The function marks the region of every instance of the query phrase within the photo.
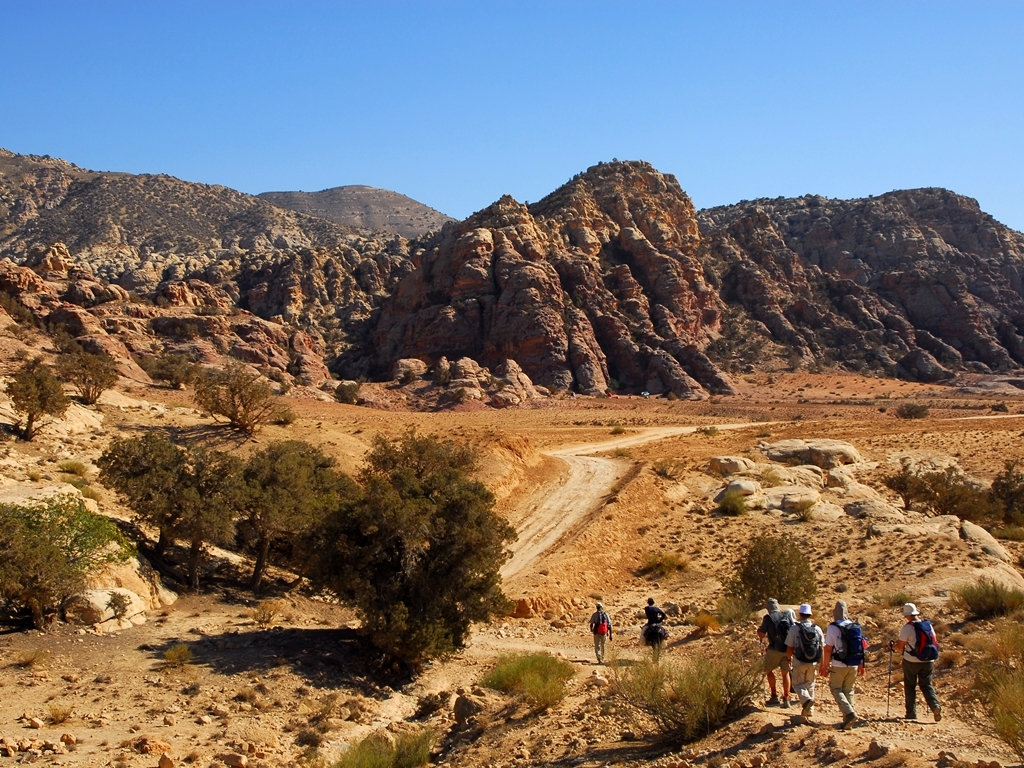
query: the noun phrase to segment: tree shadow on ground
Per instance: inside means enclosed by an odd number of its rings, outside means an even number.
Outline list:
[[[274,670],[286,669],[313,688],[330,689],[342,687],[356,689],[368,696],[378,693],[383,685],[400,686],[409,680],[380,665],[379,656],[366,646],[359,632],[349,627],[327,628],[274,627],[269,629],[242,630],[228,634],[202,635],[185,639],[173,638],[158,646],[148,646],[142,649],[151,652],[154,660],[166,666],[166,652],[183,643],[191,653],[191,665],[204,667],[213,672],[227,676],[265,675]]]

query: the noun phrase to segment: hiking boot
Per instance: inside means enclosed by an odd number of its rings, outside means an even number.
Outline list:
[[[814,699],[809,699],[804,702],[802,706],[801,715],[806,718],[811,716],[814,703]]]
[[[792,705],[788,696],[781,700],[781,705],[780,703],[781,708],[789,709]]]
[[[913,721],[917,720],[917,716],[916,713],[910,713],[905,715],[902,719],[907,720]]]
[[[842,727],[843,730],[847,730],[851,728],[858,719],[856,713],[852,712],[844,715]]]
[[[780,706],[780,700],[776,694],[772,694],[769,699],[765,702],[765,706]]]
[[[942,718],[941,712],[941,708],[936,708],[932,710],[935,722],[940,722]]]

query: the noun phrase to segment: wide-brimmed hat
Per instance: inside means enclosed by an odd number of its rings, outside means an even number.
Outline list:
[[[804,603],[799,606],[799,614],[805,616],[812,616],[812,609],[810,604]]]
[[[915,604],[911,603],[905,603],[902,610],[904,616],[916,616],[920,614]]]

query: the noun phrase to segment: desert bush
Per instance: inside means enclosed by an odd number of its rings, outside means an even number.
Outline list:
[[[877,604],[887,607],[893,608],[900,607],[907,603],[911,603],[915,601],[914,596],[904,590],[893,591],[878,593],[873,596],[873,601]]]
[[[692,622],[698,629],[705,633],[715,632],[720,629],[720,624],[717,617],[713,614],[701,608],[695,615]]]
[[[640,575],[657,579],[663,579],[689,569],[690,559],[681,553],[659,551],[646,553],[642,558],[638,571]]]
[[[951,649],[949,650],[941,651],[938,659],[935,665],[937,669],[953,669],[962,666],[965,660],[965,655],[960,649]]]
[[[626,432],[625,428],[619,424],[615,424],[611,429],[610,434],[615,435],[620,435]]]
[[[344,381],[339,383],[335,390],[335,399],[339,402],[346,404],[356,404],[358,401],[358,395],[360,387],[360,383],[353,381]]]
[[[652,471],[659,477],[669,480],[676,480],[680,475],[680,468],[676,462],[665,459],[658,459],[652,465]]]
[[[117,363],[110,355],[104,352],[92,354],[75,345],[75,350],[58,355],[55,368],[58,378],[72,385],[84,404],[90,405],[95,404],[104,391],[113,386],[118,381]]]
[[[726,583],[728,594],[746,599],[751,606],[761,604],[769,597],[774,597],[783,603],[797,603],[810,600],[816,595],[817,587],[814,573],[806,556],[796,542],[784,536],[762,535],[754,539],[738,562],[735,575]]]
[[[767,488],[780,486],[786,483],[780,472],[776,469],[770,469],[762,474],[760,481],[761,485]]]
[[[703,426],[696,429],[696,433],[708,437],[713,437],[719,435],[719,429],[715,426]]]
[[[727,595],[720,598],[717,602],[717,606],[716,615],[720,624],[725,625],[731,624],[749,618],[751,611],[751,607],[744,598]]]
[[[86,476],[88,469],[87,467],[83,462],[72,460],[60,461],[57,466],[60,471],[79,476]]]
[[[254,608],[249,611],[249,615],[259,626],[264,627],[270,626],[273,622],[275,618],[283,609],[284,605],[281,601],[275,600],[262,600]]]
[[[509,555],[505,545],[515,539],[515,530],[494,511],[494,498],[484,485],[468,475],[475,468],[475,451],[468,445],[410,432],[392,441],[378,435],[358,477],[361,491],[331,511],[306,548],[317,559],[310,569],[310,578],[356,606],[369,640],[393,660],[417,667],[424,659],[457,650],[464,645],[471,623],[508,611],[510,601],[501,593],[499,568]]]
[[[900,496],[905,509],[911,510],[916,501],[927,501],[931,495],[931,491],[927,482],[916,469],[909,458],[903,458],[900,469],[890,475],[883,476],[882,483]]]
[[[174,645],[166,650],[163,655],[166,664],[170,667],[180,668],[186,666],[192,662],[193,658],[193,654],[189,646],[184,643],[180,643]]]
[[[522,695],[534,711],[543,711],[555,705],[564,698],[566,692],[565,683],[574,677],[575,671],[572,664],[545,653],[533,653],[531,654],[517,654],[499,657],[497,665],[482,681],[482,686],[508,693],[516,693]]]
[[[748,507],[747,496],[735,490],[729,490],[724,493],[719,502],[716,510],[721,514],[729,516],[740,516],[745,515],[748,511]]]
[[[64,393],[60,383],[50,368],[43,363],[41,358],[37,357],[25,363],[14,375],[8,383],[6,389],[15,411],[25,415],[25,424],[19,428],[22,438],[27,441],[32,441],[39,428],[39,421],[43,416],[62,417],[71,403]]]
[[[0,504],[0,550],[5,554],[0,560],[0,596],[30,611],[36,629],[44,628],[44,613],[48,610],[55,610],[65,598],[83,587],[87,575],[109,563],[127,559],[135,552],[115,524],[107,518],[88,511],[80,499],[68,494],[45,499],[25,505]]]
[[[961,585],[953,589],[954,600],[957,606],[967,611],[971,615],[980,619],[986,619],[1006,615],[1024,607],[1024,592],[1011,588],[992,580],[983,578],[976,582]]]
[[[616,670],[612,688],[614,695],[652,718],[664,736],[677,741],[691,741],[709,734],[736,717],[752,700],[761,685],[761,673],[758,665],[743,662],[735,649],[720,649],[718,653],[699,652],[679,663],[644,663]]]
[[[1004,671],[996,681],[991,696],[991,704],[992,716],[997,734],[1024,762],[1024,670]]]
[[[399,733],[390,738],[382,733],[372,734],[364,739],[349,746],[332,768],[417,768],[429,763],[431,749],[436,739],[436,733],[431,728],[422,728],[418,730]]]
[[[67,721],[71,716],[74,710],[74,705],[52,702],[48,706],[51,723],[55,724],[61,724]]]
[[[928,485],[930,492],[928,504],[935,513],[941,515],[955,515],[963,519],[974,520],[988,520],[1001,518],[1003,513],[999,505],[988,491],[970,482],[963,472],[954,467],[948,467],[943,471],[926,473],[923,478]]]
[[[137,359],[138,363],[152,379],[163,382],[173,388],[177,389],[191,384],[199,370],[198,366],[185,355],[169,353],[164,353],[156,357],[141,357]]]
[[[803,522],[811,522],[814,518],[814,510],[817,502],[810,499],[803,499],[796,504],[794,510],[797,518]]]
[[[19,667],[25,668],[44,667],[49,660],[51,655],[50,651],[43,648],[37,647],[18,652],[15,662]]]
[[[929,415],[930,409],[926,404],[920,403],[905,402],[898,405],[894,410],[896,417],[900,419],[921,419],[925,418]]]
[[[3,290],[0,290],[0,305],[18,324],[35,327],[35,319],[31,310],[20,302],[17,298]]]
[[[1015,460],[1005,461],[1003,471],[994,478],[990,491],[992,498],[1001,506],[1003,519],[1011,524],[1020,525],[1024,524],[1024,472],[1020,471]]]
[[[242,363],[232,362],[222,369],[201,371],[195,378],[193,399],[196,405],[210,413],[214,418],[223,417],[232,426],[250,435],[255,433],[265,424],[277,418],[280,410],[271,387],[256,373]]]
[[[991,533],[998,538],[1009,541],[1024,541],[1024,526],[1018,525],[1010,525],[993,528]]]
[[[124,594],[119,592],[111,592],[106,603],[105,607],[112,612],[114,618],[120,620],[124,619],[130,607],[131,603],[130,599]]]
[[[294,423],[298,418],[294,411],[287,407],[283,407],[278,409],[273,419],[273,424],[280,426],[288,426]]]

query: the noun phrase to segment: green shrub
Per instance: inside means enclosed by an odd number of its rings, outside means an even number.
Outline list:
[[[278,410],[273,420],[273,424],[280,426],[287,426],[292,424],[297,420],[297,415],[289,408],[285,407]]]
[[[745,515],[748,511],[747,496],[735,490],[725,491],[718,504],[717,511],[721,514],[729,516],[738,516]]]
[[[625,433],[626,429],[622,426],[616,423],[611,430],[610,434],[615,435],[620,435]]]
[[[715,426],[703,426],[696,429],[696,433],[708,437],[713,437],[719,435],[719,429]]]
[[[900,496],[906,510],[911,510],[915,502],[928,500],[931,494],[929,486],[914,466],[910,458],[904,458],[901,462],[901,466],[899,470],[882,478],[883,484]]]
[[[980,619],[986,619],[1009,614],[1024,607],[1024,592],[1009,588],[998,582],[984,578],[973,584],[963,584],[953,590],[955,603],[971,615]]]
[[[1002,516],[1005,521],[1019,525],[1024,524],[1024,472],[1020,471],[1015,460],[1009,460],[1004,463],[1004,470],[993,479],[990,491],[991,496],[1002,509]]]
[[[874,602],[884,607],[896,608],[915,601],[914,596],[906,591],[900,590],[901,591],[885,592],[876,594],[873,598]]]
[[[131,605],[131,601],[125,594],[118,592],[111,592],[106,603],[105,607],[112,612],[114,618],[120,620],[124,619]]]
[[[802,499],[795,506],[794,511],[798,519],[803,522],[811,522],[814,518],[814,510],[817,503],[816,501],[809,499]]]
[[[796,542],[785,536],[762,535],[754,539],[738,562],[736,573],[726,584],[728,593],[745,599],[751,605],[763,604],[768,597],[773,597],[784,603],[798,603],[811,600],[816,594],[817,588],[814,573],[806,556]]]
[[[256,373],[243,364],[231,361],[224,369],[218,371],[206,370],[195,377],[193,399],[197,406],[211,414],[214,418],[223,417],[232,426],[250,435],[255,433],[265,424],[278,418],[281,412],[270,386]]]
[[[56,725],[64,723],[70,718],[73,713],[74,709],[73,705],[51,702],[48,707],[51,723]]]
[[[75,350],[59,355],[56,362],[56,372],[59,378],[72,385],[83,402],[88,405],[95,404],[104,391],[113,386],[118,380],[117,363],[110,355],[104,352],[93,354],[86,352],[75,344]]]
[[[149,376],[155,380],[163,382],[174,389],[181,388],[191,383],[198,372],[200,368],[185,355],[165,353],[157,357],[141,357],[137,359],[138,363]]]
[[[356,404],[358,401],[358,395],[360,387],[360,383],[353,381],[343,381],[335,388],[335,399],[339,402],[346,404]]]
[[[675,480],[679,478],[680,474],[680,468],[676,462],[664,459],[658,459],[652,465],[652,471],[659,477],[669,480]]]
[[[659,552],[647,552],[642,558],[638,571],[640,575],[656,579],[663,579],[688,569],[690,565],[690,559],[681,553],[673,552]]]
[[[971,483],[960,469],[953,467],[948,467],[942,471],[926,473],[923,478],[928,485],[930,492],[928,504],[935,513],[941,515],[955,515],[963,519],[980,521],[1002,518],[1003,510],[990,492]]]
[[[1004,413],[1009,413],[1009,409],[1008,405],[1004,402],[1000,402],[991,405],[990,408],[993,412]]]
[[[20,427],[21,437],[27,441],[32,441],[39,428],[39,421],[43,416],[62,417],[69,407],[70,403],[57,379],[50,368],[43,363],[41,358],[37,357],[29,361],[16,372],[7,385],[6,390],[16,412],[25,414],[25,424]]]
[[[482,681],[483,686],[508,693],[521,694],[535,711],[545,710],[555,705],[565,697],[565,682],[572,679],[575,673],[574,667],[570,663],[545,653],[519,654],[500,657],[496,666]]]
[[[400,733],[389,739],[387,735],[382,733],[375,733],[356,743],[349,746],[332,768],[417,768],[429,763],[431,749],[436,739],[436,733],[428,727],[417,730]]]
[[[1011,525],[995,528],[990,532],[998,538],[1010,541],[1024,541],[1024,526],[1016,525]]]
[[[744,662],[736,648],[720,649],[714,654],[701,650],[680,663],[642,664],[617,669],[612,688],[614,695],[653,719],[664,736],[677,741],[690,741],[708,735],[739,715],[750,703],[761,686],[762,677],[759,665]]]
[[[926,418],[929,414],[930,410],[928,406],[922,403],[917,403],[905,402],[898,405],[894,410],[896,417],[905,420]]]
[[[1017,755],[1020,760],[1024,761],[1024,670],[1004,670],[995,682],[991,696],[992,716],[997,734]]]
[[[749,618],[751,611],[751,607],[744,598],[728,595],[719,598],[717,605],[716,615],[721,625],[726,625],[735,623]]]
[[[81,499],[68,495],[47,498],[24,506],[0,504],[0,550],[4,555],[0,560],[0,597],[30,610],[35,628],[43,629],[45,611],[56,609],[65,598],[82,588],[87,575],[109,563],[127,559],[135,551],[115,524],[107,518],[87,511]]]

